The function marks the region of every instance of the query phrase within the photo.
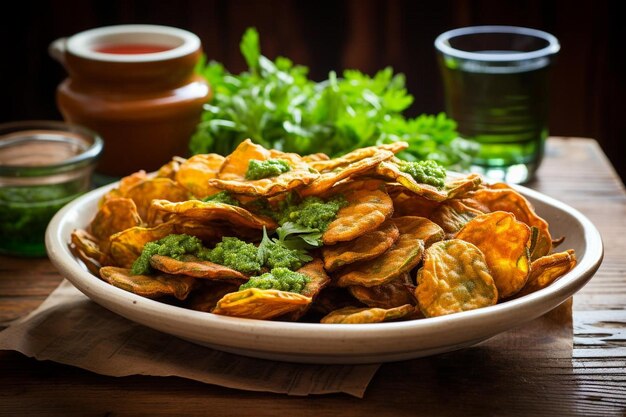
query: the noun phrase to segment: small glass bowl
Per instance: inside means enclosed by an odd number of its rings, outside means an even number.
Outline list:
[[[97,134],[80,126],[54,121],[23,121],[0,124],[0,253],[12,255],[31,256],[44,256],[46,252],[44,242],[45,231],[49,221],[58,210],[67,203],[87,191],[91,188],[91,178],[96,162],[102,151],[103,141]]]

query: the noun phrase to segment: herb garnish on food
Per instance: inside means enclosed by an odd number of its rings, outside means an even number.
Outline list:
[[[279,159],[270,159],[262,161],[253,159],[249,161],[247,172],[244,177],[248,180],[256,180],[266,178],[274,177],[291,170],[290,165],[286,161]]]
[[[154,272],[150,264],[150,260],[153,255],[160,255],[167,256],[180,260],[186,255],[191,255],[202,260],[213,262],[233,269],[246,274],[259,273],[264,266],[270,269],[280,267],[296,270],[313,259],[304,249],[290,248],[283,245],[281,239],[270,239],[264,229],[264,237],[258,247],[253,244],[234,237],[223,237],[221,242],[217,243],[213,249],[205,247],[199,238],[184,234],[171,234],[162,239],[145,244],[141,254],[133,263],[131,271],[132,275],[145,275]]]
[[[284,267],[275,267],[270,272],[257,276],[251,277],[247,283],[241,285],[239,289],[240,291],[251,288],[256,288],[268,290],[272,289],[277,290],[298,293],[302,293],[302,291],[311,280],[310,278],[303,274],[292,271]]]
[[[204,198],[202,201],[207,202],[212,202],[232,205],[235,206],[240,206],[239,201],[232,196],[228,191],[222,191]]]
[[[399,164],[400,171],[407,173],[413,177],[417,182],[431,185],[440,189],[444,187],[445,184],[446,172],[445,168],[432,160],[428,160],[424,161],[410,161],[412,162],[402,161]]]
[[[348,204],[345,197],[341,195],[334,196],[325,201],[318,197],[307,197],[300,201],[291,194],[280,206],[280,212],[273,214],[280,225],[276,232],[282,245],[292,249],[309,249],[322,246],[322,236],[330,224],[336,217],[339,210]]]

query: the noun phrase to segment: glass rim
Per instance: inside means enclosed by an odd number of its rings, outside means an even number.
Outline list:
[[[516,26],[490,25],[483,26],[472,26],[449,30],[439,35],[435,40],[434,44],[437,50],[444,54],[457,58],[469,60],[492,62],[512,62],[524,60],[530,60],[544,57],[558,53],[560,49],[560,44],[557,38],[553,35],[547,32],[541,30]],[[449,40],[456,37],[486,33],[501,34],[512,34],[532,37],[544,40],[549,43],[546,47],[532,51],[506,54],[494,54],[464,51],[450,46]]]
[[[82,152],[76,155],[57,163],[35,166],[37,165],[0,165],[0,176],[42,176],[66,171],[87,165],[99,157],[103,149],[104,143],[101,137],[95,132],[89,129],[79,125],[59,121],[37,120],[25,120],[10,122],[0,124],[0,135],[11,133],[18,133],[24,130],[45,129],[57,132],[61,135],[65,132],[69,132],[77,134],[84,138],[87,146]],[[0,139],[0,151],[2,147],[2,142]]]

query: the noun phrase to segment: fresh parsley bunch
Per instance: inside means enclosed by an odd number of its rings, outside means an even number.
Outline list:
[[[214,90],[213,102],[206,105],[200,122],[190,142],[190,148],[193,153],[206,153],[213,152],[225,155],[233,151],[240,142],[247,138],[265,147],[303,154],[323,152],[331,156],[337,156],[361,147],[406,140],[410,146],[398,156],[408,161],[432,159],[447,167],[465,167],[475,149],[472,144],[458,136],[455,122],[442,113],[436,116],[422,115],[413,119],[407,119],[402,114],[414,101],[405,88],[405,78],[388,67],[371,77],[356,70],[345,70],[341,78],[331,71],[327,80],[317,83],[308,79],[306,67],[293,64],[291,60],[280,56],[273,61],[261,55],[258,31],[250,27],[243,36],[240,48],[250,69],[238,75],[231,74],[219,63],[202,61],[196,70],[205,77]]]

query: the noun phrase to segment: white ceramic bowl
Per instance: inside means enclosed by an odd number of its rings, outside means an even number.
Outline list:
[[[517,187],[534,205],[538,213],[548,221],[553,237],[566,236],[562,249],[571,248],[577,252],[578,264],[574,269],[547,288],[515,300],[489,307],[440,317],[401,322],[337,325],[265,321],[222,316],[181,308],[145,298],[112,286],[89,273],[67,248],[72,230],[86,227],[97,211],[97,202],[106,191],[117,184],[113,184],[93,191],[74,201],[58,212],[49,225],[46,235],[46,245],[50,259],[64,277],[95,302],[120,315],[154,329],[212,348],[254,357],[286,361],[314,363],[373,363],[403,360],[446,352],[470,346],[542,315],[560,304],[585,285],[599,267],[604,252],[599,232],[589,220],[578,211],[556,200],[524,187]]]

